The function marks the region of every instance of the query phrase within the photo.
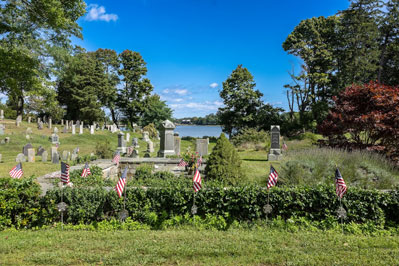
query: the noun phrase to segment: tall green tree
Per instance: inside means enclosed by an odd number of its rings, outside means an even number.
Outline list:
[[[124,120],[133,128],[133,123],[139,123],[141,117],[148,107],[148,101],[147,99],[150,95],[153,89],[149,79],[144,78],[147,72],[146,63],[138,52],[134,52],[129,50],[125,50],[119,55],[121,64],[121,68],[118,73],[122,76],[123,87],[120,91],[118,98],[118,106],[121,112],[124,116]]]
[[[262,104],[261,98],[263,95],[259,90],[255,90],[256,83],[254,81],[252,74],[245,68],[239,65],[223,83],[223,88],[220,92],[220,96],[223,100],[225,106],[218,109],[218,115],[223,131],[227,133],[231,136],[239,132],[241,128],[250,127],[257,127],[257,113]]]
[[[161,100],[159,95],[155,94],[154,94],[146,98],[147,99],[146,108],[140,120],[140,125],[143,126],[149,125],[150,123],[154,124],[157,129],[163,121],[166,120],[171,120],[172,118],[172,111],[167,105],[164,101]]]
[[[7,0],[1,2],[0,9],[0,90],[4,93],[16,97],[17,107],[17,114],[22,115],[24,108],[24,103],[27,93],[32,92],[39,93],[46,81],[51,79],[52,71],[59,56],[64,50],[69,48],[70,40],[71,36],[81,37],[81,29],[75,21],[85,13],[85,2],[81,0],[62,1],[58,0]]]

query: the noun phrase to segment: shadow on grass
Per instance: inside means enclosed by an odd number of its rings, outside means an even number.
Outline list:
[[[266,162],[269,160],[265,159],[254,159],[244,158],[241,160],[246,161],[253,161]]]

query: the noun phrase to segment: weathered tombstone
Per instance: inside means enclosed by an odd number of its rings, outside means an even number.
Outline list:
[[[159,158],[160,157],[166,157],[166,155],[173,155],[175,154],[174,147],[174,132],[175,126],[171,121],[167,120],[166,120],[162,122],[160,130],[161,137],[160,144],[160,149],[158,153]]]
[[[126,153],[126,144],[124,138],[124,134],[125,133],[121,132],[119,133],[118,134],[118,146],[117,151],[120,151],[122,153]]]
[[[66,126],[64,126],[62,133],[67,133],[67,131],[68,131]]]
[[[52,144],[59,144],[59,136],[58,135],[54,133],[54,134],[51,135],[51,140]]]
[[[72,135],[75,135],[76,133],[75,125],[73,123],[72,128]]]
[[[127,150],[126,155],[128,157],[130,157],[134,149],[134,147],[133,146],[129,146],[128,148],[127,146]]]
[[[38,124],[38,129],[41,130],[43,129],[43,122],[39,121]]]
[[[69,122],[67,119],[65,123],[66,130],[70,129],[69,128]]]
[[[76,126],[80,126],[80,120],[77,120],[76,122]]]
[[[175,133],[174,136],[174,150],[176,155],[180,156],[180,150],[181,142],[181,138],[180,138],[178,133]]]
[[[29,126],[26,130],[26,133],[27,135],[32,134],[32,130]]]
[[[64,120],[62,118],[61,120],[61,124],[63,127],[64,123]]]
[[[0,163],[2,163],[2,154],[0,154]]]
[[[56,153],[52,153],[52,163],[55,164],[59,164],[59,156],[58,152],[54,152]]]
[[[77,159],[78,155],[79,154],[72,153],[71,156],[71,161],[75,161]]]
[[[79,126],[79,134],[83,134],[83,124],[82,122]]]
[[[42,155],[45,150],[42,146],[39,146],[39,147],[36,154],[38,156],[42,156]]]
[[[29,115],[28,120],[28,124],[32,123],[31,122],[31,117]]]
[[[26,162],[26,157],[23,153],[19,153],[16,158],[16,162],[20,163],[21,162]]]
[[[28,162],[35,162],[35,151],[32,147],[31,149],[28,149],[28,157],[27,155],[28,159]]]
[[[52,127],[52,118],[49,118],[48,123],[48,128],[51,129]]]
[[[139,148],[139,143],[138,138],[133,138],[132,141],[132,146],[135,148]]]
[[[130,134],[128,131],[126,134],[126,142],[127,144],[130,140]]]
[[[150,138],[149,137],[149,132],[145,131],[144,131],[142,135],[143,136],[143,140],[147,142]]]
[[[54,153],[58,153],[58,148],[53,146],[52,148],[51,146],[51,156],[52,158]]]
[[[30,140],[30,135],[26,135],[26,140]]]
[[[94,127],[96,126],[92,125],[90,127],[90,134],[93,135],[94,133]]]
[[[28,156],[28,149],[34,148],[33,147],[31,143],[29,143],[27,144],[23,147],[22,153],[26,156]]]
[[[147,143],[147,151],[151,153],[154,152],[154,145],[152,141],[150,140],[148,140]]]
[[[21,123],[22,119],[22,116],[20,115],[18,115],[16,121],[16,126],[19,127]]]
[[[197,151],[200,156],[208,155],[208,143],[207,139],[197,139],[196,142],[196,153]]]
[[[156,139],[159,140],[160,140],[160,134],[158,130],[156,130]]]
[[[282,156],[280,146],[280,126],[274,125],[272,125],[271,128],[270,132],[271,134],[271,147],[268,156],[268,160],[271,161],[275,161],[280,160]]]
[[[69,156],[69,152],[66,150],[65,149],[62,153],[62,160],[64,161],[68,161],[69,157],[68,154]]]
[[[111,132],[113,133],[117,132],[117,128],[116,124],[113,124],[111,127]]]
[[[79,152],[79,147],[77,147],[73,150],[73,154],[78,154]]]
[[[5,126],[4,124],[0,124],[0,135],[4,135],[5,133],[4,134]]]
[[[137,149],[134,149],[131,155],[132,158],[139,158],[139,153]]]
[[[42,159],[42,162],[47,162],[48,158],[48,152],[47,151],[43,151],[41,155]]]
[[[10,137],[6,137],[4,140],[5,145],[6,144],[10,143]]]
[[[59,133],[58,132],[58,128],[56,127],[54,127],[53,132],[55,134]]]
[[[0,110],[0,120],[3,120],[4,118],[4,110]]]

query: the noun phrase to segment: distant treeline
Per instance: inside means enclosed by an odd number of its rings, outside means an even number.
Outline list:
[[[175,122],[179,124],[185,124],[204,125],[217,125],[219,124],[219,120],[217,115],[215,114],[210,114],[203,117],[187,117],[179,119],[174,119]]]

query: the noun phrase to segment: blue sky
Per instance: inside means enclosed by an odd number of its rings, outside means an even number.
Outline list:
[[[174,117],[180,118],[186,116],[201,116],[216,112],[218,107],[222,105],[222,99],[218,96],[222,83],[240,63],[253,74],[258,89],[264,94],[263,100],[276,106],[287,109],[287,102],[283,86],[290,82],[288,71],[300,61],[282,50],[282,44],[288,35],[301,20],[317,16],[329,16],[349,6],[349,0],[291,0],[279,1],[263,0],[145,0],[105,1],[87,1],[88,13],[78,21],[83,30],[84,40],[73,39],[75,43],[91,51],[101,48],[114,49],[119,53],[126,49],[139,52],[147,63],[148,76],[154,87],[154,92],[160,95],[174,111]]]

